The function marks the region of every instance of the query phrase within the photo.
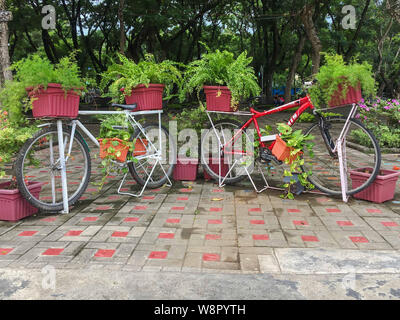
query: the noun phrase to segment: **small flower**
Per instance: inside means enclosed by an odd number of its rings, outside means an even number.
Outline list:
[[[392,107],[388,105],[383,108],[386,110],[390,110],[391,108]]]
[[[366,102],[365,101],[363,98],[359,101],[362,103]]]
[[[359,113],[357,114],[356,114],[355,118],[358,118],[356,119],[360,118],[360,113]],[[400,123],[400,120],[399,121]]]

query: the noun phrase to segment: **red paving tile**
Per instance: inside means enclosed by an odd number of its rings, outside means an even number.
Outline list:
[[[336,208],[328,208],[327,207],[326,212],[331,213],[340,213],[341,211],[340,209]]]
[[[381,213],[383,212],[379,209],[375,209],[371,208],[373,209],[366,209],[368,213]]]
[[[0,256],[2,255],[6,255],[10,253],[11,251],[12,253],[13,248],[0,248]]]
[[[177,201],[186,201],[190,198],[187,197],[177,197]]]
[[[265,221],[263,220],[252,220],[251,219],[250,224],[254,224],[258,225],[261,224],[265,224]]]
[[[353,226],[354,224],[350,221],[336,221],[336,223],[340,226]]]
[[[381,222],[382,225],[388,227],[397,227],[399,226],[396,222],[390,221],[386,221],[388,222]]]
[[[349,237],[352,242],[361,243],[367,243],[369,242],[368,239],[364,238],[366,237],[358,236],[351,236]]]
[[[220,255],[212,253],[207,253],[203,254],[203,261],[220,261]]]
[[[50,248],[48,249],[42,253],[42,255],[55,256],[57,256],[61,254],[64,250],[63,248]]]
[[[47,222],[53,222],[57,220],[57,218],[55,217],[50,217],[46,218],[40,220],[42,221]]]
[[[64,233],[64,236],[78,236],[84,231],[82,230],[72,230],[68,231],[65,235]]]
[[[173,234],[175,233],[160,233],[158,237],[158,238],[163,239],[173,239],[175,235]]]
[[[269,235],[267,234],[253,234],[252,236],[253,240],[269,240]]]
[[[290,213],[298,213],[302,211],[299,209],[287,209],[287,212]]]
[[[171,208],[171,210],[176,211],[180,211],[185,210],[185,207],[177,206],[175,206]]]
[[[140,219],[137,217],[127,217],[129,218],[125,218],[124,221],[125,222],[136,222]]]
[[[135,210],[147,210],[147,206],[136,206],[132,209]]]
[[[114,254],[116,250],[106,249],[99,249],[95,254],[94,256],[96,257],[100,257],[111,258]]]
[[[208,219],[208,224],[222,224],[222,220],[218,220],[210,219],[209,221]]]
[[[212,207],[208,210],[211,212],[221,212],[223,209],[224,208]]]
[[[205,240],[216,240],[221,239],[221,236],[220,235],[212,234],[208,234],[205,236]]]
[[[82,221],[87,222],[94,222],[98,220],[98,217],[86,217],[82,219]]]
[[[20,236],[31,236],[35,235],[38,231],[24,231],[19,234],[17,235]]]
[[[149,255],[148,259],[166,259],[168,254],[168,252],[166,251],[152,251]]]
[[[308,222],[303,220],[301,221],[297,220],[293,220],[293,224],[296,225],[308,225]]]
[[[247,211],[250,212],[261,212],[261,208],[251,208]]]
[[[180,221],[180,219],[166,219],[166,223],[179,223]]]
[[[116,231],[110,236],[115,237],[128,237],[126,236],[130,233],[128,232],[124,232]]]
[[[319,242],[319,239],[315,236],[308,236],[305,235],[301,236],[302,240],[306,242]]]

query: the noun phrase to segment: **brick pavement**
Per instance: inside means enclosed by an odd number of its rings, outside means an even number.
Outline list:
[[[212,182],[205,182],[200,176],[197,182],[175,182],[172,188],[163,187],[155,190],[148,190],[138,199],[116,193],[120,177],[110,176],[105,187],[99,194],[94,184],[90,186],[82,198],[67,215],[41,213],[15,223],[0,221],[0,267],[22,268],[41,268],[48,264],[68,269],[95,268],[120,269],[130,271],[146,270],[159,271],[250,273],[275,271],[279,269],[274,252],[277,248],[313,248],[367,250],[391,250],[396,251],[400,249],[400,197],[399,186],[394,200],[381,204],[352,199],[346,204],[339,199],[317,194],[302,194],[294,200],[281,200],[279,191],[268,190],[256,195],[248,181],[232,186],[219,187]],[[134,190],[138,186],[132,181],[128,181],[126,188]],[[99,177],[93,175],[92,183]]]

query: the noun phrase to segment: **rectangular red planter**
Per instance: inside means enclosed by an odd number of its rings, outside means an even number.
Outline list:
[[[98,140],[100,144],[100,158],[103,159],[109,155],[114,155],[116,160],[120,162],[125,162],[129,150],[129,146],[127,146],[123,140],[116,138],[108,138],[104,139],[98,139]],[[109,154],[107,149],[111,147],[115,149],[115,153]],[[112,145],[112,141],[117,141],[119,144],[116,146]],[[116,154],[119,151],[121,154],[117,158]]]
[[[219,169],[218,158],[209,158],[209,166],[212,171],[217,175],[219,175]],[[229,168],[228,164],[224,163],[224,158],[221,158],[221,176],[224,177],[225,177],[229,170]],[[207,170],[203,170],[204,172],[204,179],[206,180],[210,180],[214,179],[205,171]]]
[[[203,86],[206,97],[206,107],[208,111],[234,112],[234,111],[231,107],[231,93],[228,87],[224,86]]]
[[[125,98],[126,104],[137,104],[137,108],[133,111],[157,110],[162,110],[162,98],[165,85],[161,84],[149,84],[147,88],[145,85],[139,85],[134,88],[130,96],[126,95]]]
[[[17,221],[21,219],[32,215],[38,212],[38,208],[33,207],[29,202],[24,199],[18,189],[9,190],[3,189],[11,184],[9,181],[4,183],[0,183],[0,220],[11,221]],[[32,182],[28,187],[31,191],[35,197],[38,197],[42,187],[42,183]]]
[[[342,96],[342,91],[343,89],[341,85],[338,85],[338,90],[334,93],[333,97],[329,103],[329,107],[332,108],[339,107],[355,103],[358,103],[362,98],[360,85],[359,85],[355,88],[349,86],[345,97]]]
[[[377,203],[381,203],[393,199],[396,187],[396,183],[400,174],[398,171],[388,170],[382,169],[378,175],[373,183],[368,187],[362,191],[354,195],[353,194],[354,198],[365,200]],[[372,171],[372,168],[365,167],[349,171],[352,182],[352,188],[356,188],[366,181],[370,176],[370,174],[364,171],[368,170]]]
[[[179,181],[195,181],[197,177],[198,165],[198,159],[188,158],[183,158],[179,159],[178,157],[177,162],[175,168],[174,167],[173,179]]]
[[[79,110],[80,95],[76,91],[71,90],[66,93],[62,88],[60,84],[53,83],[49,83],[47,89],[39,88],[38,90],[32,91],[33,87],[25,88],[28,92],[29,97],[34,98],[32,105],[32,113],[35,118],[77,118]]]

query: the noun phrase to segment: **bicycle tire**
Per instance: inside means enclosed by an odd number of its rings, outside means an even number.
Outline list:
[[[57,212],[63,210],[63,201],[53,204],[47,204],[33,196],[30,192],[25,183],[24,164],[24,160],[29,153],[30,149],[40,138],[49,134],[50,133],[57,133],[57,126],[51,126],[40,130],[31,138],[26,141],[17,156],[15,163],[15,172],[18,188],[23,196],[29,203],[43,211],[48,211]],[[81,136],[75,131],[74,140],[78,142],[83,154],[86,158],[85,160],[87,165],[86,170],[86,174],[84,175],[81,183],[77,190],[68,198],[68,205],[71,206],[77,202],[85,191],[90,181],[91,169],[91,162],[90,153],[87,145]],[[71,136],[71,132],[70,128],[64,127],[62,132]]]
[[[354,189],[350,188],[350,180],[348,177],[348,190],[346,194],[350,196],[360,192],[367,188],[375,179],[379,172],[381,161],[381,157],[380,148],[378,143],[375,137],[369,129],[367,129],[359,120],[352,118],[349,120],[351,125],[353,124],[364,132],[370,139],[370,143],[372,144],[372,151],[373,149],[376,157],[369,157],[369,160],[374,159],[373,170],[370,175],[370,176],[363,184],[358,187]],[[316,188],[322,192],[332,195],[337,196],[342,195],[342,191],[330,189],[326,184],[324,185],[318,182],[314,171],[313,173],[308,179]],[[347,117],[341,117],[330,117],[325,119],[326,123],[332,128],[332,123],[338,122],[344,123],[347,119]],[[312,131],[318,129],[319,136],[323,137],[319,127],[319,123],[314,123],[305,133],[305,135],[318,135]],[[303,173],[304,172],[308,171],[303,164],[302,169]],[[350,148],[355,152],[356,149],[352,148],[348,145],[346,145],[346,148]],[[327,154],[329,154],[327,149],[325,149]],[[331,160],[336,159],[331,156]],[[347,136],[345,141],[348,141]],[[348,134],[351,132],[349,129]],[[340,179],[337,176],[336,179]]]
[[[172,153],[172,159],[169,159],[168,163],[170,164],[169,168],[165,171],[169,179],[172,175],[176,162],[176,148],[174,143],[169,134],[169,131],[163,126],[161,126],[161,129],[165,134],[169,142],[169,146],[173,148]],[[130,173],[133,178],[139,185],[144,186],[147,181],[139,174],[139,169],[135,162],[130,161],[128,164],[128,168]],[[166,176],[162,173],[159,174],[163,177],[155,181],[149,181],[147,185],[148,188],[153,189],[158,188],[164,185],[168,180]],[[154,123],[147,123],[143,125],[143,129],[145,132],[150,129],[154,129],[158,131],[159,129],[159,125]],[[136,128],[132,140],[139,139],[140,135],[144,133],[138,128]],[[134,157],[131,151],[127,157]],[[169,150],[169,154],[171,157],[171,153]]]
[[[201,152],[201,161],[203,168],[212,179],[217,180],[225,178],[224,183],[229,184],[233,184],[241,181],[247,177],[243,173],[242,175],[238,175],[234,177],[221,177],[212,170],[209,166],[209,155],[205,155],[205,151],[204,144],[206,140],[207,132],[202,135],[200,150]],[[227,120],[222,119],[214,122],[214,127],[225,123],[231,125],[235,127],[235,129],[240,129],[243,125],[237,121],[231,119]],[[207,131],[213,130],[213,126],[211,124]],[[245,128],[243,131],[247,136],[246,129]]]

